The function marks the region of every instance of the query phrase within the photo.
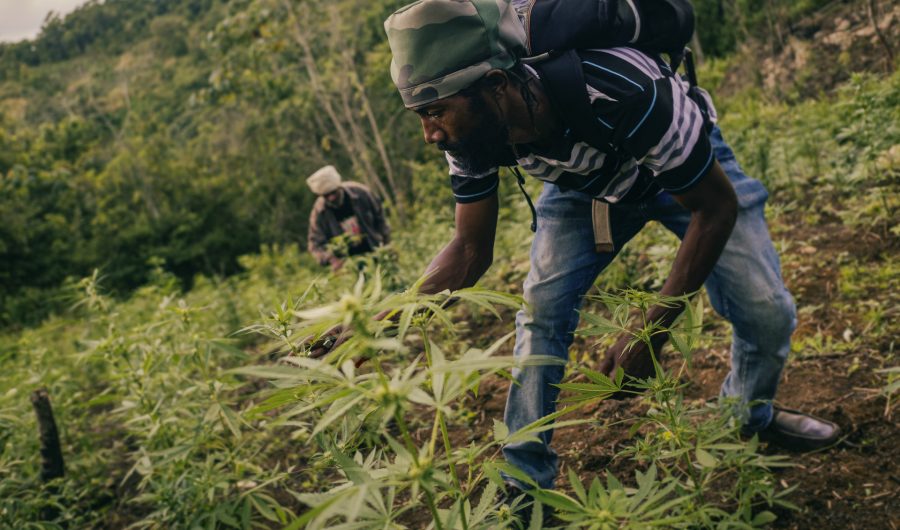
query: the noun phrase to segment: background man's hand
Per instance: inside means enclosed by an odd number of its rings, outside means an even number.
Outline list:
[[[343,266],[344,260],[341,259],[336,257],[333,257],[329,259],[329,261],[332,272],[336,272]]]

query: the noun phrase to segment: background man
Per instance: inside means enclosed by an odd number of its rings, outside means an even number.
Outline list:
[[[525,32],[513,8],[504,0],[420,0],[397,11],[384,22],[393,55],[391,74],[405,105],[420,116],[425,140],[446,152],[456,204],[456,235],[429,265],[424,290],[431,292],[472,286],[491,264],[498,209],[498,166],[519,166],[546,183],[537,205],[537,225],[524,292],[528,307],[517,314],[515,356],[546,355],[567,359],[582,297],[616,254],[648,221],[657,220],[683,240],[661,292],[666,295],[693,293],[705,284],[714,308],[733,324],[732,365],[721,392],[744,402],[744,430],[796,449],[813,449],[835,443],[840,431],[834,423],[772,405],[796,320],[794,302],[782,283],[779,262],[763,216],[767,193],[761,183],[744,175],[717,127],[705,128],[703,115],[684,84],[661,58],[629,48],[578,51],[597,128],[606,132],[602,146],[575,138],[537,72],[518,61],[525,52]],[[504,421],[514,431],[554,411],[563,367],[533,366],[514,371],[518,383],[510,387]],[[504,456],[542,487],[551,488],[558,470],[557,454],[550,446],[552,431],[546,431],[538,441],[506,446]],[[601,359],[601,369],[611,375],[620,366],[630,375],[643,378],[654,374],[648,351],[640,344],[628,350],[625,336]],[[593,199],[608,203],[612,251],[595,250]],[[668,327],[682,308],[653,307],[648,317]],[[657,352],[666,337],[657,334]]]
[[[308,249],[321,265],[330,265],[333,271],[338,270],[346,257],[370,252],[379,246],[390,242],[390,229],[385,219],[381,201],[364,185],[353,182],[342,182],[339,174],[333,166],[329,165],[318,170],[306,180],[312,192],[319,196],[313,206],[310,216],[308,234]],[[346,254],[333,252],[327,245],[338,236],[346,236]]]

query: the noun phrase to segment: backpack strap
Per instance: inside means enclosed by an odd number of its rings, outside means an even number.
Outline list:
[[[686,75],[689,84],[688,97],[697,104],[703,117],[703,123],[704,131],[708,134],[712,133],[713,126],[711,115],[706,98],[701,94],[697,79],[692,50],[688,47],[685,47],[683,55]]]
[[[530,64],[537,72],[552,104],[562,120],[575,137],[602,151],[609,152],[612,148],[596,120],[590,103],[580,58],[575,49],[543,56],[540,61]]]
[[[605,152],[616,152],[615,147],[609,143],[605,130],[602,131],[594,115],[587,90],[580,57],[574,49],[559,53],[552,52],[539,57],[530,64],[537,72],[553,107],[569,130],[567,134]],[[592,202],[592,226],[594,234],[596,252],[610,252],[614,249],[609,223],[609,212],[608,205],[595,198]],[[532,212],[532,232],[536,230],[536,214],[530,198],[524,188],[522,178],[516,167],[514,170],[519,180],[519,187],[525,195]]]

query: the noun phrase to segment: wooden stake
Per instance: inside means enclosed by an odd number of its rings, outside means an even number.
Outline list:
[[[45,389],[38,389],[31,393],[31,399],[37,418],[40,433],[41,479],[44,483],[64,476],[64,463],[62,455],[57,427],[48,394]]]

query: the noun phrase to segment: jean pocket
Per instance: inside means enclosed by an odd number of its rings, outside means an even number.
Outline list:
[[[552,183],[545,181],[542,193],[535,205],[540,224],[540,219],[590,219],[592,198],[582,193],[571,190],[564,190]]]

